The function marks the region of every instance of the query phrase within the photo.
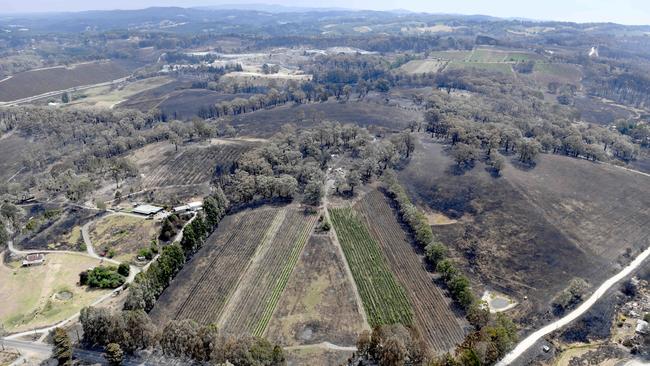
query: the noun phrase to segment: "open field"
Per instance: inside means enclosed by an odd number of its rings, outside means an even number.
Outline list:
[[[135,163],[141,174],[142,186],[146,188],[155,187],[209,183],[211,179],[217,175],[230,172],[231,165],[236,161],[243,152],[250,148],[251,144],[242,140],[222,140],[210,145],[197,145],[179,146],[178,152],[170,143],[159,143],[151,144],[137,150],[130,155],[130,159]]]
[[[433,281],[432,275],[428,272],[421,253],[417,253],[408,236],[398,221],[398,218],[387,197],[377,190],[372,190],[361,199],[355,206],[355,211],[363,217],[372,236],[380,245],[382,251],[391,269],[399,281],[406,290],[414,311],[414,325],[425,341],[433,350],[440,353],[453,350],[457,344],[463,341],[465,321],[461,313],[454,313],[452,302]]]
[[[88,305],[101,296],[107,294],[111,290],[90,290],[84,287],[77,286],[80,271],[99,265],[99,261],[82,255],[57,253],[46,255],[46,261],[44,265],[29,267],[21,267],[19,262],[4,263],[0,265],[0,321],[4,326],[6,331],[13,332],[50,325],[63,320],[77,312],[83,307]]]
[[[143,79],[117,86],[113,85],[109,86],[104,86],[88,89],[81,92],[72,94],[73,101],[65,105],[66,107],[75,106],[88,106],[106,108],[112,108],[116,105],[126,100],[132,96],[145,91],[162,86],[173,81],[170,78],[162,76]]]
[[[649,244],[648,233],[644,231],[650,220],[647,177],[602,164],[552,155],[542,155],[537,166],[533,170],[521,171],[509,164],[500,179],[492,177],[480,162],[474,168],[459,175],[453,173],[453,162],[443,151],[442,146],[423,138],[423,144],[417,149],[410,165],[400,173],[400,179],[415,200],[455,219],[464,217],[455,224],[436,226],[435,230],[441,240],[453,249],[452,253],[465,267],[467,273],[494,289],[514,297],[520,304],[510,312],[526,326],[550,317],[550,300],[575,277],[585,278],[592,285],[598,284],[620,267],[619,260],[624,260],[622,255],[628,247],[634,251]]]
[[[160,230],[158,224],[152,220],[123,215],[109,215],[91,224],[89,230],[90,238],[96,253],[100,253],[111,250],[115,251],[115,255],[114,259],[120,262],[127,262],[133,260],[137,255],[139,250],[150,247],[152,239],[156,238]]]
[[[578,87],[581,83],[582,75],[582,70],[579,65],[556,63],[545,63],[537,62],[534,67],[532,76],[536,82],[544,86],[545,86],[552,82],[556,82],[562,84],[572,84]]]
[[[364,328],[363,321],[352,286],[351,279],[346,274],[343,260],[328,234],[312,234],[289,280],[284,293],[270,322],[266,334],[270,341],[286,346],[320,343],[325,341],[344,346],[355,344],[359,332]]]
[[[302,210],[294,209],[290,210],[284,209],[276,217],[263,240],[260,244],[254,259],[242,279],[236,291],[230,299],[219,322],[220,328],[230,333],[252,334],[258,336],[263,335],[288,282],[290,276],[311,233],[318,215],[306,215]]]
[[[580,114],[580,119],[586,122],[604,125],[613,124],[619,119],[632,119],[636,116],[634,112],[612,103],[608,103],[596,97],[584,96],[581,96],[574,98],[574,106]]]
[[[163,324],[172,319],[190,319],[205,325],[217,322],[225,305],[246,271],[259,245],[264,239],[274,220],[281,211],[266,208],[246,211],[233,215],[226,216],[217,229],[207,240],[203,248],[187,263],[171,284],[163,293],[150,314],[156,323]]]
[[[399,69],[409,74],[433,73],[437,72],[445,66],[447,62],[434,59],[429,59],[425,60],[413,60],[401,66]]]
[[[118,62],[110,61],[105,62],[96,62],[79,64],[68,67],[63,66],[41,69],[19,73],[11,77],[0,82],[0,101],[11,101],[53,91],[61,90],[80,86],[100,83],[122,78],[130,74],[129,70]]]
[[[346,257],[355,281],[371,326],[400,323],[406,325],[412,324],[413,318],[413,310],[403,287],[397,282],[390,269],[377,241],[373,239],[365,226],[351,208],[331,208],[330,213],[333,225]]]
[[[352,123],[364,126],[374,125],[394,129],[400,129],[406,127],[409,121],[422,120],[422,114],[418,111],[406,109],[370,102],[349,100],[351,101],[344,103],[333,101],[322,103],[295,105],[286,105],[239,115],[233,118],[232,124],[240,133],[245,135],[266,137],[272,135],[279,130],[282,125],[290,122],[302,127],[315,126],[314,115],[320,115],[323,119],[345,123]]]

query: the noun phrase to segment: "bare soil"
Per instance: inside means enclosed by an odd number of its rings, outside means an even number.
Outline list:
[[[358,308],[349,277],[346,276],[343,259],[327,234],[314,234],[310,238],[290,279],[267,330],[267,336],[271,341],[286,346],[320,343],[325,341],[338,345],[347,346],[355,344],[358,335],[363,329],[363,321]],[[291,352],[297,356],[300,352]]]

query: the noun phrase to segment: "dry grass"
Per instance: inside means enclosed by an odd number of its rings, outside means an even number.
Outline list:
[[[46,254],[46,263],[40,266],[26,267],[20,267],[19,261],[0,265],[0,320],[7,331],[14,332],[50,325],[65,319],[91,303],[99,297],[111,291],[108,290],[90,290],[86,288],[77,286],[80,271],[99,265],[99,261],[82,255],[81,254]],[[62,300],[55,297],[56,293],[66,291],[72,293],[72,298],[68,300]]]
[[[106,248],[114,250],[116,254],[115,259],[119,261],[129,261],[135,258],[139,250],[150,247],[152,239],[157,237],[159,230],[159,224],[151,220],[122,215],[110,215],[92,224],[89,230],[91,241],[97,253],[101,253]]]

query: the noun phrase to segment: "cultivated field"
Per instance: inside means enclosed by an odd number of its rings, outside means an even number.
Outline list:
[[[53,91],[62,90],[75,87],[100,83],[122,78],[130,74],[129,70],[119,63],[112,61],[106,62],[96,62],[79,64],[68,67],[63,66],[41,69],[19,73],[11,77],[0,82],[0,101],[11,101],[41,94]]]
[[[343,346],[355,344],[358,334],[364,327],[363,320],[359,311],[361,304],[357,303],[350,278],[346,275],[344,259],[327,234],[314,234],[310,238],[289,280],[284,293],[270,322],[266,334],[270,341],[286,346],[320,343],[326,341]]]
[[[255,209],[228,216],[220,223],[219,227],[207,240],[204,246],[184,267],[172,283],[163,293],[150,314],[157,323],[163,324],[172,319],[190,319],[205,325],[217,322],[225,305],[239,283],[242,276],[246,271],[259,245],[263,241],[276,217],[282,213],[275,209]]]
[[[145,188],[179,185],[185,185],[209,183],[217,174],[229,173],[231,166],[251,145],[243,140],[219,140],[213,145],[199,145],[179,146],[178,152],[170,143],[157,143],[146,146],[136,151],[130,155],[131,160],[135,163],[141,173],[142,185]]]
[[[454,162],[445,154],[442,146],[422,137],[423,142],[414,155],[410,164],[400,174],[400,180],[415,200],[454,219],[464,218],[455,224],[436,226],[436,232],[443,243],[447,244],[458,261],[464,264],[466,273],[494,289],[514,297],[520,304],[510,312],[527,326],[548,317],[550,300],[575,277],[582,277],[595,286],[621,267],[618,261],[627,248],[637,249],[649,245],[648,233],[643,230],[649,223],[648,178],[616,168],[560,156],[542,155],[535,169],[523,171],[509,164],[500,178],[493,178],[481,163],[461,175],[453,174]]]
[[[58,253],[46,255],[46,261],[44,265],[29,267],[20,267],[20,262],[0,263],[0,321],[4,326],[6,331],[13,332],[50,325],[63,320],[77,312],[83,307],[88,305],[101,296],[107,294],[110,290],[91,290],[77,286],[80,272],[87,269],[98,265],[100,261],[83,255]]]
[[[115,252],[115,260],[122,262],[133,260],[137,256],[140,249],[149,248],[151,244],[152,239],[156,238],[160,230],[158,224],[152,220],[148,220],[131,216],[117,214],[107,216],[91,224],[89,230],[90,239],[96,252],[100,253],[111,250]]]
[[[396,214],[391,207],[387,197],[377,190],[373,190],[364,196],[355,206],[355,211],[363,217],[372,237],[379,243],[382,251],[391,269],[399,281],[406,290],[414,311],[414,324],[426,343],[434,350],[438,352],[444,352],[452,350],[464,337],[463,326],[465,322],[462,316],[452,311],[452,301],[443,295],[442,290],[433,282],[432,275],[427,271],[423,256],[417,253],[410,240],[398,221]]]
[[[259,246],[250,266],[242,278],[240,284],[228,303],[219,322],[219,328],[229,333],[252,334],[260,337],[265,331],[278,302],[283,293],[290,276],[311,233],[318,215],[306,215],[302,210],[294,209],[282,209],[276,217]]]
[[[351,208],[331,208],[330,212],[333,224],[349,265],[363,303],[364,308],[371,326],[400,323],[406,325],[412,324],[413,318],[413,311],[407,295],[404,289],[394,277],[380,248],[380,244],[372,237],[360,219]]]
[[[435,73],[442,69],[447,63],[447,62],[435,59],[429,59],[425,60],[413,60],[401,66],[399,69],[409,74]]]
[[[434,51],[429,53],[429,57],[436,58],[443,60],[456,61],[466,61],[470,54],[470,51]]]
[[[514,74],[510,63],[500,62],[473,62],[451,61],[447,66],[445,70],[459,70],[476,69],[503,73],[509,75]]]

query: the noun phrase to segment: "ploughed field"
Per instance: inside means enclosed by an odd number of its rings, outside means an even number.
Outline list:
[[[110,81],[122,78],[131,74],[127,68],[114,61],[107,62],[96,62],[80,64],[69,67],[64,66],[33,70],[16,74],[7,79],[0,81],[0,101],[6,102],[54,91],[62,90],[80,86],[96,84]]]
[[[385,195],[375,189],[366,194],[353,208],[364,220],[373,238],[378,242],[390,268],[406,291],[414,310],[414,325],[424,340],[433,350],[442,352],[451,350],[462,341],[465,335],[464,327],[465,323],[463,316],[456,314],[452,308],[452,302],[434,282],[432,276],[427,270],[423,256],[418,253],[398,220],[397,214],[390,205],[389,200]]]
[[[216,231],[208,238],[204,246],[185,266],[172,283],[163,293],[151,313],[152,318],[160,323],[173,319],[190,319],[202,324],[219,324],[220,328],[232,333],[251,333],[259,336],[264,333],[316,221],[317,215],[307,215],[297,209],[258,208],[227,216]]]
[[[508,163],[500,177],[494,178],[479,161],[473,169],[459,172],[443,146],[424,136],[409,165],[399,173],[400,179],[416,202],[458,220],[453,224],[434,226],[434,232],[451,249],[451,255],[464,266],[465,272],[484,284],[517,298],[519,305],[512,310],[512,315],[526,325],[548,320],[551,315],[550,301],[576,277],[584,278],[594,288],[621,268],[622,263],[629,262],[628,249],[632,255],[650,244],[647,228],[650,223],[650,178],[612,166],[554,155],[541,155],[536,168],[523,170]]]
[[[233,163],[250,147],[249,143],[237,141],[228,142],[206,146],[192,145],[184,147],[180,145],[177,152],[172,144],[164,143],[152,144],[141,149],[132,154],[131,158],[137,165],[142,178],[142,186],[146,188],[180,185],[191,185],[209,183],[213,177],[223,174],[228,174]]]

